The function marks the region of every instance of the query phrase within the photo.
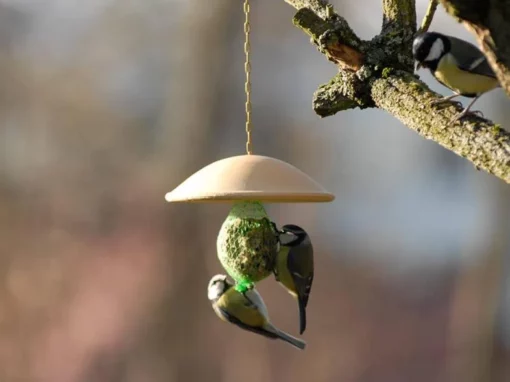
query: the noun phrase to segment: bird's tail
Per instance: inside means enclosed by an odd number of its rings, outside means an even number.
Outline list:
[[[272,326],[270,330],[282,340],[302,350],[306,347],[306,342],[302,340],[292,336],[291,335]]]
[[[300,335],[301,333],[302,335],[306,328],[306,309],[304,301],[302,299],[298,298],[299,313],[300,325]]]

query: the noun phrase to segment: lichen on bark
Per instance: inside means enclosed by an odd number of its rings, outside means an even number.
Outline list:
[[[340,111],[359,107],[361,109],[373,106],[373,102],[367,87],[353,72],[349,72],[341,69],[338,74],[328,83],[320,86],[318,90],[314,93],[313,102],[313,107],[315,111],[319,116],[324,117],[334,114]]]
[[[416,19],[415,0],[383,0],[383,33],[388,30],[416,31]]]
[[[396,73],[387,78],[383,78],[375,80],[372,87],[372,97],[377,107],[390,113],[407,126],[426,138],[431,139],[448,149],[463,157],[469,157],[476,167],[482,168],[504,180],[510,183],[510,134],[482,118],[474,117],[468,122],[463,124],[457,123],[445,128],[449,122],[460,110],[453,103],[437,112],[437,106],[430,105],[430,101],[434,99],[429,88],[409,73]]]

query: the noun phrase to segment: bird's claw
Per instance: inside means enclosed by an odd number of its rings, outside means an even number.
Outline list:
[[[457,121],[468,115],[475,115],[480,117],[483,118],[483,113],[480,111],[474,111],[466,110],[460,113],[451,120],[448,126],[450,126]]]
[[[279,235],[286,233],[283,231],[278,229],[278,228],[275,222],[271,221],[270,223],[272,227],[275,232],[277,237],[281,236]]]
[[[458,101],[454,101],[445,99],[435,99],[437,100],[433,100],[428,104],[432,106],[434,106],[449,103],[454,105],[458,107],[462,107],[462,103]]]
[[[458,114],[454,117],[451,120],[447,126],[451,126],[457,121],[464,117],[466,114],[466,112],[464,111]]]
[[[429,104],[430,106],[434,106],[436,105],[445,103],[446,101],[442,99],[435,99],[430,101],[429,100]]]
[[[468,114],[471,114],[479,116],[480,118],[484,118],[484,114],[479,110],[475,110],[477,111],[469,111]]]

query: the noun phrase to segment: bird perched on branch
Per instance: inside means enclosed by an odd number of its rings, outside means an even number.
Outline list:
[[[306,310],[313,281],[314,273],[313,247],[310,239],[305,230],[296,225],[289,224],[283,226],[281,231],[276,229],[279,234],[280,245],[280,249],[277,255],[274,272],[276,280],[297,300],[299,309],[300,327],[300,335],[306,330]]]
[[[458,96],[473,98],[466,108],[453,119],[450,123],[454,122],[469,113],[476,113],[469,110],[481,95],[500,86],[496,76],[483,53],[471,43],[460,39],[435,32],[426,32],[416,36],[413,42],[413,55],[416,62],[416,69],[423,67],[429,69],[437,81],[452,90],[454,94],[432,102],[433,105],[449,101]]]
[[[280,339],[300,349],[304,349],[307,343],[276,328],[270,321],[266,305],[257,290],[253,288],[243,293],[236,290],[233,284],[228,281],[226,275],[219,274],[212,277],[208,286],[208,297],[216,314],[224,321],[229,322],[245,330],[273,339]]]

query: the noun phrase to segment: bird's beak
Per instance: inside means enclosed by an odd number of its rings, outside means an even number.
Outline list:
[[[414,72],[415,70],[415,72],[421,68],[422,68],[422,64],[421,66],[420,62],[416,61],[415,64]]]

